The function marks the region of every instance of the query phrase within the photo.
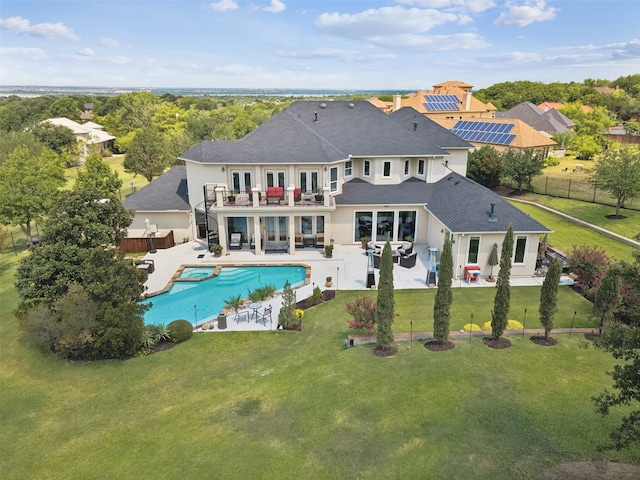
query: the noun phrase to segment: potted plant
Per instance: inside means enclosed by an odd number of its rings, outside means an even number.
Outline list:
[[[330,245],[325,245],[324,250],[325,256],[328,258],[332,258],[332,254],[334,247],[333,245],[329,244]]]
[[[322,191],[319,187],[315,187],[313,191],[314,191],[315,197],[316,202],[323,202],[324,200],[324,194],[323,196]]]
[[[362,246],[363,249],[366,249],[368,244],[370,240],[370,238],[366,236],[364,236],[360,238],[360,239]]]
[[[220,257],[222,253],[223,247],[219,244],[214,244],[210,246],[210,251],[213,253],[215,257]]]
[[[236,195],[236,191],[234,190],[230,190],[227,198],[228,198],[229,203],[235,203]]]
[[[404,240],[408,242],[412,242],[412,244],[414,240],[412,236],[406,236],[405,235]]]
[[[324,284],[328,287],[331,287],[332,285],[332,276],[327,276],[326,279],[326,283]]]

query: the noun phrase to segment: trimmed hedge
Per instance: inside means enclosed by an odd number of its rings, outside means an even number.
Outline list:
[[[173,321],[166,326],[169,331],[169,336],[171,341],[175,343],[179,343],[187,340],[191,338],[193,334],[193,327],[191,323],[186,320],[181,319]]]

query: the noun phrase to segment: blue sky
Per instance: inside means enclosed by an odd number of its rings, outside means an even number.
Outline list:
[[[0,9],[0,85],[140,87],[295,88],[397,90],[423,89],[447,80],[461,80],[480,88],[504,81],[527,80],[547,82],[582,81],[587,78],[611,79],[640,72],[640,1],[538,0],[354,0],[332,1],[272,0],[165,1],[161,0],[49,0],[45,1],[3,0]]]

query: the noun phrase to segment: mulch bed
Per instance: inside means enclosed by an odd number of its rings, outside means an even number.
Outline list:
[[[483,337],[483,343],[487,346],[494,349],[503,349],[511,347],[511,341],[505,338],[501,337],[497,339],[492,337]]]
[[[322,293],[322,300],[319,302],[314,302],[312,298],[310,297],[301,301],[296,303],[296,308],[298,309],[305,310],[326,301],[334,299],[336,294],[335,290],[324,290]]]
[[[446,351],[454,348],[455,346],[454,342],[448,341],[443,343],[433,340],[424,343],[424,347],[429,350],[434,352],[439,351]]]
[[[177,345],[175,344],[177,343],[169,342],[161,342],[154,345],[151,349],[150,354],[152,354],[167,350],[172,348]]]
[[[551,337],[547,337],[546,341],[544,336],[531,336],[529,340],[538,345],[547,346],[554,346],[557,344],[557,340]]]
[[[397,352],[398,351],[396,347],[390,347],[386,349],[382,349],[376,346],[372,349],[372,353],[377,356],[380,357],[387,357],[394,356]]]
[[[624,215],[620,215],[610,214],[611,215],[606,215],[604,216],[608,219],[616,220],[620,219],[624,219],[628,218],[628,217]]]

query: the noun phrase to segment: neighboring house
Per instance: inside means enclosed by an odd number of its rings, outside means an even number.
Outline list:
[[[102,126],[93,122],[86,122],[84,125],[63,117],[46,119],[42,122],[48,122],[54,125],[64,126],[70,129],[77,140],[85,144],[93,144],[98,145],[100,153],[101,153],[110,148],[112,139],[113,140],[117,138],[104,131]],[[86,148],[81,156],[83,158],[86,154]]]
[[[575,123],[567,117],[554,108],[546,110],[538,107],[530,102],[526,101],[504,112],[500,112],[496,113],[496,118],[518,119],[524,122],[536,130],[550,134],[566,132],[574,129]]]
[[[493,118],[497,109],[490,103],[483,103],[474,97],[471,91],[474,86],[458,81],[449,81],[434,85],[433,90],[426,90],[415,92],[403,98],[399,95],[394,95],[392,102],[384,102],[375,97],[368,101],[387,114],[405,107],[411,107],[420,113],[432,119],[441,118],[454,118],[458,119],[477,118]]]
[[[558,143],[551,139],[549,134],[543,133],[531,127],[521,120],[515,119],[496,119],[469,119],[465,120],[447,119],[434,119],[441,125],[478,148],[484,145],[490,145],[499,151],[505,151],[509,149],[530,149],[541,152],[547,157]]]
[[[560,102],[543,102],[537,106],[544,111],[548,111],[552,109],[558,110],[564,108],[564,103]],[[589,113],[593,111],[593,108],[587,105],[583,105],[581,108],[584,113]]]
[[[454,242],[455,276],[461,276],[467,263],[479,264],[483,277],[490,274],[488,259],[494,243],[501,244],[508,226],[512,225],[517,236],[512,276],[528,277],[534,274],[540,235],[550,231],[491,191],[465,177],[467,156],[472,146],[412,109],[406,109],[387,115],[368,102],[337,102],[302,101],[293,103],[246,136],[236,141],[203,141],[179,157],[186,165],[171,170],[125,200],[124,205],[137,211],[129,234],[142,235],[149,224],[155,225],[160,232],[175,228],[178,237],[191,226],[191,237],[207,238],[210,244],[219,242],[227,251],[231,246],[232,234],[240,234],[242,249],[254,248],[257,256],[273,251],[287,251],[293,255],[300,248],[318,247],[328,244],[359,244],[363,236],[382,244],[388,237],[396,244],[411,236],[418,245],[442,249],[445,232],[449,231]]]

